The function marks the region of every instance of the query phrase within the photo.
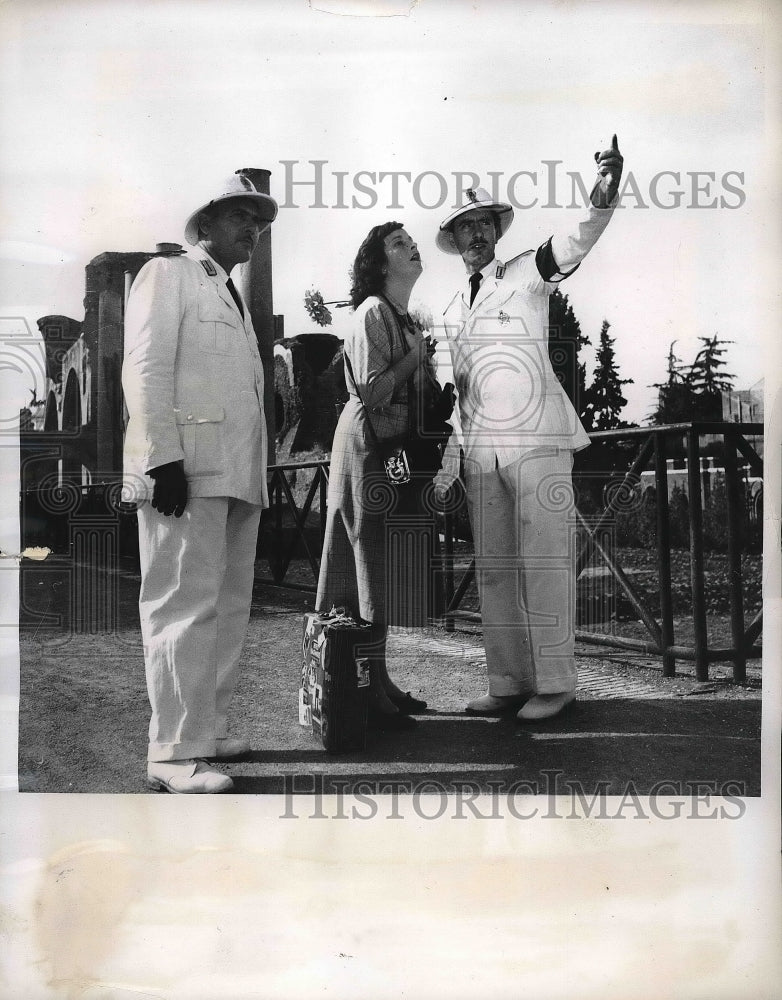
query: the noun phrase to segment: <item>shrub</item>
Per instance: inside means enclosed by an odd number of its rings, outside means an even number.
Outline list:
[[[631,510],[618,512],[616,516],[616,534],[617,544],[622,547],[654,547],[656,543],[656,491],[652,487],[644,492],[639,506]]]
[[[727,500],[725,481],[723,475],[718,475],[711,478],[711,487],[704,498],[703,511],[703,534],[704,546],[706,550],[723,553],[727,551],[728,531]]]
[[[689,549],[689,505],[687,493],[677,484],[673,487],[669,500],[669,515],[671,548],[676,549]]]

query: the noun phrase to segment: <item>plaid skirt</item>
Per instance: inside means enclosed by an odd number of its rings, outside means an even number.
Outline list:
[[[335,432],[330,463],[326,526],[315,609],[326,613],[332,606],[343,607],[353,616],[370,622],[405,627],[421,626],[436,614],[435,566],[439,545],[434,514],[424,508],[421,486],[414,482],[400,490],[387,482],[381,459],[368,438],[363,410],[357,400],[351,397],[340,416]]]

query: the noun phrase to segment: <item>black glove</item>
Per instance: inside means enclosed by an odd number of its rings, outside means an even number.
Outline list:
[[[181,462],[172,462],[153,469],[148,473],[155,483],[151,502],[153,507],[165,516],[169,516],[173,513],[176,518],[181,517],[186,507],[188,496],[188,484]]]
[[[456,401],[455,398],[455,386],[449,382],[444,387],[444,404],[445,408],[444,415],[444,420],[449,420],[454,410]]]
[[[435,402],[434,412],[436,419],[442,422],[448,421],[451,416],[455,406],[454,387],[453,383],[447,382],[443,388],[438,400]]]

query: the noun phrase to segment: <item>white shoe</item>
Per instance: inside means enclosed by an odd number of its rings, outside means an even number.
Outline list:
[[[517,714],[517,718],[521,721],[538,721],[554,717],[575,701],[576,695],[574,691],[557,693],[536,695],[528,701]]]
[[[213,759],[219,760],[236,758],[248,754],[251,749],[251,745],[249,741],[238,738],[231,738],[225,737],[216,739],[216,750]]]
[[[150,788],[177,794],[212,794],[226,792],[234,786],[230,777],[210,767],[205,761],[197,759],[157,762],[148,762],[147,773],[147,783]]]
[[[493,716],[502,715],[515,710],[525,701],[526,695],[495,696],[487,694],[469,702],[465,709],[466,714]]]

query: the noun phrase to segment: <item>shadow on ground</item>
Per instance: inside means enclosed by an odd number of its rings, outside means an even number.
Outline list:
[[[685,794],[697,791],[696,785],[737,795],[759,795],[756,739],[759,725],[758,706],[755,702],[675,702],[649,699],[639,702],[617,699],[607,703],[581,702],[565,718],[524,728],[514,718],[486,720],[440,713],[422,715],[414,732],[399,734],[372,733],[365,752],[331,757],[315,746],[307,750],[266,751],[253,754],[251,761],[232,766],[237,793],[387,792],[453,792],[464,788],[496,793],[567,794],[576,789],[619,796],[632,787],[639,795],[661,790],[662,783],[669,783],[668,793]]]
[[[677,687],[656,676],[643,682],[643,696],[624,697],[622,691],[638,691],[640,674],[614,662],[581,662],[593,688],[584,683],[575,707],[561,718],[525,727],[514,719],[476,719],[462,713],[465,702],[485,689],[485,667],[478,637],[434,629],[424,636],[391,636],[390,669],[400,685],[427,699],[433,710],[420,717],[415,730],[398,734],[372,733],[364,752],[328,756],[311,733],[298,725],[297,705],[302,613],[311,607],[311,595],[257,585],[240,682],[234,706],[235,733],[249,736],[255,749],[248,760],[221,766],[234,777],[236,794],[400,793],[479,792],[546,794],[705,793],[760,795],[760,690],[722,693],[682,682]],[[148,713],[136,603],[139,578],[122,572],[101,584],[112,599],[110,629],[78,632],[69,627],[71,577],[35,567],[23,575],[19,760],[19,788],[28,792],[136,793],[144,791],[145,741]],[[612,696],[598,696],[597,678]]]

